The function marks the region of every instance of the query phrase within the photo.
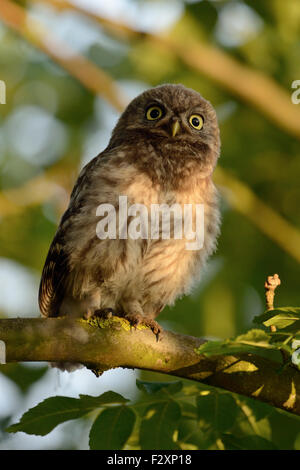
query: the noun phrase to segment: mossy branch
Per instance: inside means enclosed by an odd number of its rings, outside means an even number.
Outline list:
[[[0,319],[0,339],[6,343],[6,362],[22,361],[81,362],[92,368],[105,370],[118,367],[135,368],[163,373],[178,377],[194,380],[254,398],[295,414],[300,415],[300,373],[295,367],[287,366],[279,373],[279,364],[263,357],[251,354],[218,355],[207,358],[195,351],[205,340],[197,338],[166,331],[159,342],[149,328],[144,327],[133,329],[126,320],[116,317],[103,321],[72,320],[65,318],[49,318]]]

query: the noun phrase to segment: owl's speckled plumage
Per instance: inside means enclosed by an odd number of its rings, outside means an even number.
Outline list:
[[[174,303],[176,298],[189,293],[194,284],[198,281],[207,257],[213,252],[219,230],[219,216],[217,192],[212,181],[212,173],[218,159],[220,146],[218,125],[213,107],[196,92],[181,85],[164,85],[146,91],[132,101],[121,116],[113,132],[108,147],[83,168],[72,192],[69,206],[62,219],[49,251],[43,271],[39,296],[40,309],[44,316],[93,314],[95,310],[111,308],[119,315],[125,315],[130,319],[141,315],[146,319],[153,320],[165,306]],[[205,208],[205,233],[203,249],[196,251],[185,250],[186,239],[152,240],[113,239],[99,240],[96,235],[96,226],[100,219],[96,215],[96,208],[102,203],[111,203],[118,210],[118,195],[127,195],[129,204],[142,203],[150,209],[150,204],[198,204],[203,203]],[[165,113],[159,120],[147,121],[145,112],[150,105],[159,105]],[[204,119],[204,127],[198,131],[189,126],[188,117],[193,113],[201,114]],[[179,120],[180,130],[173,138],[171,128],[174,119]]]

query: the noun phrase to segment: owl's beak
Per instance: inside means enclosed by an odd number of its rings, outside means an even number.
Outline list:
[[[178,120],[177,120],[172,123],[172,137],[175,137],[176,135],[180,130],[180,125]]]

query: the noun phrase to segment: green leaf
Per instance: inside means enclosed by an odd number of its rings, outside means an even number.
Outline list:
[[[28,434],[45,435],[52,431],[58,425],[66,421],[79,418],[93,410],[98,408],[106,404],[119,403],[123,403],[128,400],[114,392],[106,392],[98,397],[94,397],[86,395],[81,395],[79,399],[61,396],[51,397],[45,400],[29,410],[23,415],[19,423],[11,425],[6,432],[17,432],[22,431]]]
[[[272,349],[276,349],[275,345],[270,344],[271,340],[271,336],[263,330],[256,329],[252,329],[246,333],[235,338],[222,341],[210,341],[205,343],[198,348],[197,351],[200,354],[204,354],[209,357],[210,356],[220,354],[233,354],[239,352],[250,352],[252,351],[257,352],[259,348]]]
[[[7,415],[9,416],[7,416],[0,418],[0,441],[2,444],[5,438],[9,438],[9,436],[6,432],[5,434],[5,430],[11,420],[11,416]]]
[[[164,389],[166,391],[170,394],[175,394],[181,391],[183,385],[181,381],[165,382],[151,382],[141,381],[137,379],[136,382],[138,389],[148,394],[152,394],[162,390]]]
[[[299,329],[300,319],[300,308],[296,307],[284,307],[268,311],[259,316],[257,316],[253,319],[254,323],[264,324],[264,326],[268,327],[272,325],[276,326],[279,329],[283,329],[296,323],[296,329]]]
[[[108,404],[122,404],[130,401],[121,395],[115,392],[111,391],[106,391],[108,392],[105,392],[101,395],[97,397],[92,396],[88,395],[79,395],[81,402],[81,406],[87,408],[94,409],[102,406]]]
[[[225,446],[226,450],[276,450],[277,448],[273,443],[268,440],[256,435],[250,435],[242,437],[237,437],[233,435],[229,434],[223,434],[221,438],[223,443]]]
[[[274,407],[266,403],[262,402],[259,401],[252,398],[244,397],[239,397],[239,402],[238,406],[242,405],[246,405],[251,411],[251,415],[253,416],[256,421],[260,420],[268,416],[274,412]]]
[[[124,406],[118,406],[103,410],[93,423],[90,433],[89,445],[92,450],[113,450],[122,449],[132,432],[135,423],[136,417],[135,413],[129,408],[123,405]]]
[[[0,365],[0,372],[3,374],[15,383],[23,393],[26,393],[30,386],[42,378],[49,369],[48,366],[44,367],[36,367],[26,366],[22,364],[17,364],[9,363],[11,364]]]
[[[87,409],[82,409],[79,399],[71,398],[61,396],[57,396],[46,399],[35,407],[27,411],[22,417],[19,423],[11,425],[7,430],[9,432],[15,432],[22,431],[28,434],[45,435],[51,431],[59,424],[69,420],[78,418],[87,413]]]
[[[178,445],[174,441],[173,437],[176,430],[178,430],[179,422],[181,415],[180,406],[174,400],[169,400],[164,402],[151,405],[146,410],[140,426],[140,444],[142,449],[159,450],[167,450],[178,449]]]
[[[214,392],[203,396],[202,395],[198,396],[196,402],[197,406],[198,418],[200,421],[200,427],[207,428],[212,426],[215,432],[220,433],[229,430],[234,424],[238,414],[238,408],[234,399],[230,394]]]
[[[199,449],[205,449],[205,439],[207,435],[199,426],[196,419],[182,419],[179,424],[179,430],[178,439],[181,445],[184,444],[191,444],[195,446]]]

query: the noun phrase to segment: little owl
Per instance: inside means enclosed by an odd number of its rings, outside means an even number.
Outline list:
[[[150,327],[156,335],[162,329],[154,320],[164,307],[174,303],[175,299],[188,293],[199,279],[207,258],[215,248],[219,227],[218,195],[212,180],[212,174],[218,158],[220,149],[219,130],[215,112],[211,104],[195,91],[180,85],[167,84],[146,91],[134,99],[124,111],[113,131],[107,148],[83,168],[72,192],[69,206],[63,216],[48,253],[42,275],[39,294],[40,310],[44,316],[51,317],[68,315],[79,316],[107,315],[111,312],[128,319],[133,327],[142,322]],[[169,237],[165,239],[161,236],[154,238],[122,238],[118,235],[114,238],[99,239],[96,232],[99,217],[96,213],[99,204],[111,204],[118,215],[119,208],[119,196],[126,196],[128,205],[142,204],[150,210],[152,204],[180,205],[201,204],[204,209],[204,242],[202,248],[197,250],[186,250],[186,238]]]

